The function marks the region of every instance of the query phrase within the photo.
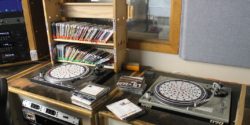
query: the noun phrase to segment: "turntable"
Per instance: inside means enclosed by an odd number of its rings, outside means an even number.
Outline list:
[[[86,85],[92,83],[101,84],[103,83],[113,75],[113,70],[108,69],[104,69],[102,65],[97,65],[95,68],[87,66],[74,64],[70,64],[64,63],[66,64],[60,64],[56,66],[52,67],[53,66],[48,66],[42,69],[41,69],[30,78],[31,81],[37,83],[65,90],[69,91],[73,91],[79,89],[80,89]]]
[[[169,77],[159,76],[155,82],[146,92],[139,100],[142,106],[150,108],[158,108],[180,113],[185,114],[189,116],[199,118],[204,120],[208,120],[210,123],[222,125],[225,123],[229,123],[230,112],[231,96],[231,88],[223,87],[217,83],[213,83],[213,85],[202,83],[195,82],[186,80],[173,78]]]

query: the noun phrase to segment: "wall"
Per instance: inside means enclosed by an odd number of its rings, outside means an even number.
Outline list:
[[[250,85],[250,69],[236,67],[219,65],[213,64],[204,63],[196,62],[186,61],[182,59],[177,55],[166,54],[164,53],[159,53],[144,51],[133,50],[129,50],[128,55],[129,62],[130,61],[137,61],[144,65],[150,66],[157,70],[168,72],[176,73],[180,73],[199,77],[216,79],[225,81],[236,82]],[[132,1],[130,0],[126,0],[128,1],[128,3]],[[232,4],[229,1],[228,4]],[[207,1],[203,1],[201,2],[205,2]],[[244,11],[247,12],[249,11]]]
[[[250,52],[250,39],[249,35],[250,31],[250,0],[187,0],[183,0],[182,13],[181,31],[180,38],[180,54],[182,58],[189,60],[227,65],[242,67],[246,67],[250,68],[250,60],[249,56]]]
[[[146,51],[134,50],[130,49],[128,52],[128,60],[131,61],[135,61],[139,62],[143,65],[150,66],[157,70],[162,71],[174,73],[179,73],[183,74],[188,75],[205,78],[209,78],[221,80],[225,81],[234,82],[245,84],[249,84],[250,86],[250,69],[244,68],[227,66],[212,64],[196,62],[186,61],[182,59],[177,55],[173,55],[164,53],[159,53]]]

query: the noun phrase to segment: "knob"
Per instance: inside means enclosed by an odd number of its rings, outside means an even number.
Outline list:
[[[39,77],[43,78],[43,73],[39,73]]]
[[[152,93],[148,91],[148,92],[145,93],[145,98],[148,100],[152,99],[151,98]]]
[[[103,74],[103,68],[104,66],[100,64],[96,65],[96,66],[94,70],[95,75],[99,75]]]

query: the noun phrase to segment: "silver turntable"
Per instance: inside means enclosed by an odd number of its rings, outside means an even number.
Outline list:
[[[212,123],[219,124],[221,125],[225,123],[229,123],[230,110],[231,98],[231,89],[226,87],[222,87],[215,83],[213,85],[185,80],[168,77],[160,76],[150,88],[146,92],[139,100],[142,106],[149,107],[149,108],[154,107],[173,111],[201,118],[208,120]],[[223,93],[220,98],[218,93]]]
[[[33,73],[32,74],[29,78],[32,82],[60,89],[68,91],[74,91],[79,89],[77,88],[82,88],[86,85],[92,83],[97,84],[101,84],[105,83],[105,81],[112,77],[113,73],[113,69],[104,69],[102,66],[90,67],[82,65],[72,64],[68,63],[64,63],[56,66],[47,66]]]

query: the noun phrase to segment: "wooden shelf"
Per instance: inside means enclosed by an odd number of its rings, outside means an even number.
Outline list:
[[[62,5],[66,6],[70,6],[70,5],[74,6],[78,5],[79,6],[113,6],[113,3],[97,3],[93,2],[89,3],[85,2],[67,2]]]
[[[86,63],[78,62],[67,61],[61,60],[57,60],[58,62],[67,63],[71,63],[80,65],[91,66],[96,66],[94,64],[90,64]],[[110,69],[114,69],[114,66],[112,66],[104,65],[104,68]]]
[[[65,17],[76,18],[101,18],[112,19],[116,16],[114,16],[114,12],[113,3],[78,3],[69,3],[71,2],[62,4],[63,10],[63,14]]]
[[[86,41],[74,40],[59,39],[54,39],[54,41],[61,42],[77,43],[85,44],[96,45],[109,46],[114,47],[114,43],[112,42],[105,43],[95,42]]]
[[[111,66],[104,66],[104,68],[110,69],[114,69],[115,72],[119,72],[122,68],[122,65],[126,58],[127,33],[126,21],[127,19],[127,7],[126,0],[113,0],[109,3],[93,3],[95,2],[89,3],[77,2],[70,0],[43,0],[45,19],[46,24],[47,28],[47,33],[49,45],[51,49],[50,50],[51,62],[53,66],[57,62],[75,63],[81,65],[96,66],[94,65],[78,62],[62,61],[58,61],[54,60],[56,56],[54,50],[58,42],[66,42],[71,43],[88,44],[93,45],[105,48],[112,49],[114,57],[114,64]],[[52,23],[60,21],[66,21],[75,20],[74,18],[84,19],[89,18],[94,19],[92,20],[109,19],[104,21],[108,21],[112,20],[113,29],[114,31],[112,37],[113,39],[107,43],[94,42],[86,41],[61,39],[54,39],[52,36],[52,26],[51,28]]]

